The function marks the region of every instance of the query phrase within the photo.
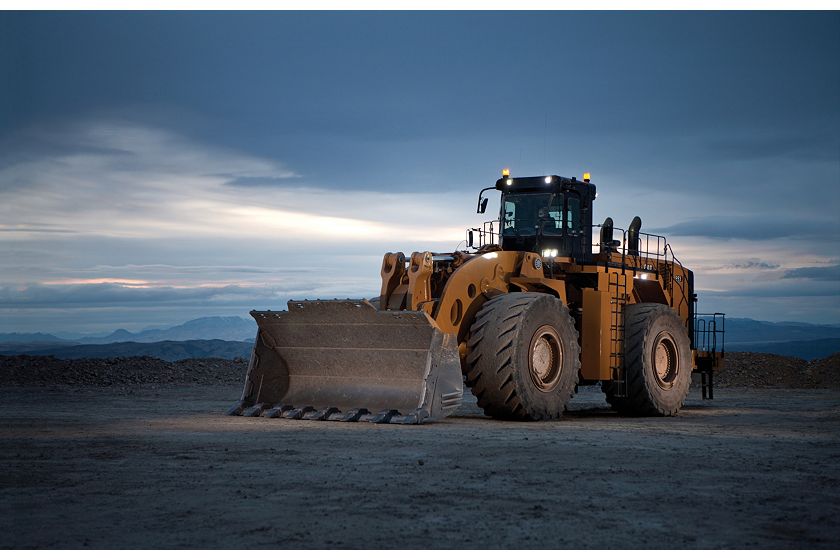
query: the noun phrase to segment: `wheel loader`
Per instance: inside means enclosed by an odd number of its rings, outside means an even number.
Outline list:
[[[467,251],[386,253],[382,262],[380,295],[369,300],[291,300],[284,311],[251,311],[259,327],[240,400],[228,413],[235,415],[298,419],[417,424],[446,417],[459,409],[466,384],[487,416],[508,420],[547,420],[560,418],[578,385],[600,384],[608,403],[621,414],[671,416],[678,413],[688,393],[693,371],[701,373],[703,397],[712,398],[713,374],[722,367],[724,356],[724,315],[697,314],[693,272],[680,263],[665,237],[641,232],[641,218],[635,217],[626,230],[614,226],[612,218],[593,224],[596,187],[587,172],[581,180],[558,176],[512,177],[506,168],[494,185],[479,191],[477,213],[486,212],[488,190],[500,192],[499,218],[467,230]]]

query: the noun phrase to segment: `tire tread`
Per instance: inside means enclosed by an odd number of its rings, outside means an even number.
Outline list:
[[[684,403],[685,395],[681,397],[677,406],[666,406],[651,390],[648,380],[644,374],[645,363],[644,348],[648,331],[647,326],[657,314],[666,313],[676,315],[672,309],[665,305],[653,303],[629,304],[625,309],[624,371],[626,387],[626,396],[617,396],[618,385],[612,381],[602,383],[602,389],[609,404],[621,414],[639,416],[675,416]]]
[[[488,416],[503,419],[526,420],[539,420],[557,417],[557,413],[544,408],[527,407],[515,380],[515,346],[517,336],[530,306],[536,305],[548,298],[557,299],[545,294],[529,292],[514,292],[495,297],[484,304],[470,328],[468,339],[468,350],[465,362],[465,381],[477,398],[478,404]],[[560,320],[566,321],[575,335],[568,351],[574,356],[574,372],[580,371],[579,349],[574,322],[564,305],[565,312],[560,314]]]

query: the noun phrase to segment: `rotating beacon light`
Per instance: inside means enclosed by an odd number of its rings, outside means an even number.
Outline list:
[[[510,169],[508,168],[503,168],[502,171],[502,177],[507,180],[506,181],[506,186],[510,186],[513,184],[513,180],[510,177]]]

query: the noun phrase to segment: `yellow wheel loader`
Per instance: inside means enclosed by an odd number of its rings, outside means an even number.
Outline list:
[[[466,383],[487,415],[497,419],[546,420],[560,417],[577,386],[599,383],[612,407],[624,414],[672,416],[682,408],[694,371],[701,374],[703,397],[712,398],[713,374],[722,367],[724,355],[724,315],[698,315],[692,272],[681,264],[664,237],[641,232],[641,218],[635,217],[627,230],[615,227],[611,218],[593,226],[596,187],[585,173],[582,180],[554,175],[514,178],[504,169],[500,180],[479,192],[477,213],[486,212],[488,190],[500,191],[500,218],[466,231],[469,250],[450,253],[386,253],[382,261],[380,295],[370,300],[290,300],[285,311],[251,311],[259,327],[240,401],[230,409],[230,414],[281,418],[416,424],[449,416],[459,407]]]

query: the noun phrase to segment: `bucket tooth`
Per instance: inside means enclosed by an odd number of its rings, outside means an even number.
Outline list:
[[[245,401],[240,401],[228,409],[226,414],[232,416],[242,416],[243,412],[248,406]]]
[[[371,417],[368,421],[375,423],[390,423],[392,418],[400,416],[399,410],[395,410],[385,410],[371,416]]]
[[[329,420],[335,421],[348,422],[358,422],[363,417],[370,414],[368,410],[364,408],[358,409],[353,409],[346,412],[333,415],[329,416]]]
[[[303,419],[304,415],[308,413],[315,412],[315,408],[311,406],[307,406],[302,408],[293,408],[283,413],[282,416],[283,418],[292,419]]]
[[[334,414],[340,413],[339,409],[334,407],[328,407],[330,408],[325,408],[308,412],[303,415],[302,419],[309,420],[324,420],[331,415]]]
[[[265,412],[263,415],[264,417],[273,418],[278,418],[282,416],[286,412],[295,408],[290,405],[278,405]]]
[[[271,405],[268,403],[258,403],[243,410],[242,416],[249,417],[257,417],[261,415],[264,410],[271,408]]]
[[[388,423],[393,424],[421,424],[429,417],[427,412],[423,409],[419,409],[407,415],[394,415],[389,419]]]

